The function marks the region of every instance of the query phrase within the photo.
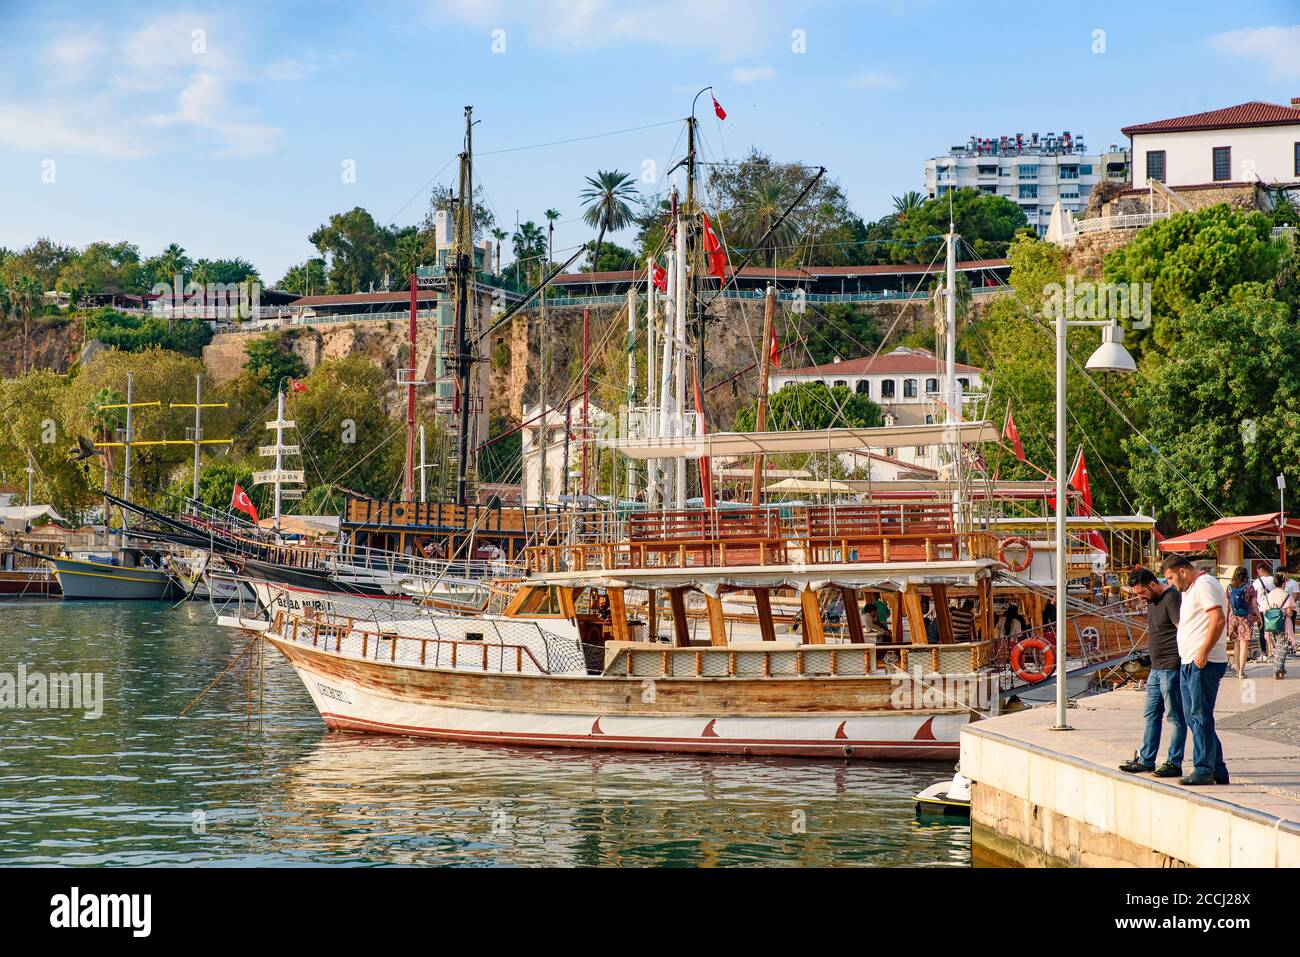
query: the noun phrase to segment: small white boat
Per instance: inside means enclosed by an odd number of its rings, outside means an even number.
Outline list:
[[[970,818],[971,780],[962,775],[958,767],[951,780],[938,782],[928,787],[915,796],[916,804],[916,812],[918,816],[938,816]]]

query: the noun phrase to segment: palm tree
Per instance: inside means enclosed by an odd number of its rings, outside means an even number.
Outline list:
[[[629,202],[637,198],[636,186],[630,174],[618,170],[604,171],[598,170],[595,176],[586,177],[587,188],[578,195],[584,206],[583,221],[590,227],[598,229],[591,262],[593,273],[599,260],[600,249],[606,232],[622,230],[631,225],[636,217]]]
[[[540,263],[546,252],[546,240],[541,228],[531,221],[522,224],[512,238],[512,243],[515,260],[516,275],[523,269],[525,275],[531,274],[534,269],[540,269]]]
[[[553,254],[553,235],[554,225],[561,215],[560,211],[553,208],[549,208],[543,213],[548,223],[547,230],[548,239],[547,254],[547,263],[549,268]]]
[[[496,242],[496,274],[500,276],[501,270],[501,255],[502,243],[507,237],[507,232],[503,229],[499,227],[495,227],[490,231]]]
[[[780,218],[793,200],[789,186],[779,179],[768,177],[758,180],[751,189],[741,197],[736,213],[737,238],[747,247],[766,252],[768,266],[775,266],[779,249],[787,247],[794,242],[799,228],[794,217]]]
[[[30,276],[18,277],[10,294],[16,314],[21,315],[23,324],[24,352],[24,373],[30,371],[30,321],[43,303],[43,288],[35,278]]]
[[[913,190],[892,198],[896,215],[899,222],[904,222],[909,214],[919,209],[925,201],[924,196],[917,191]]]

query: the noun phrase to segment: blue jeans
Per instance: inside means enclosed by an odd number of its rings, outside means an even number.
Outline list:
[[[1222,778],[1229,774],[1224,762],[1221,743],[1215,729],[1214,710],[1220,683],[1226,671],[1226,663],[1207,662],[1203,668],[1198,668],[1194,662],[1182,665],[1180,679],[1183,709],[1193,742],[1193,762],[1195,771],[1213,774]]]
[[[1146,765],[1155,766],[1161,739],[1163,718],[1167,713],[1172,729],[1167,760],[1180,768],[1183,762],[1187,727],[1184,716],[1179,669],[1151,669],[1146,684],[1146,694],[1144,714],[1145,730],[1139,760]]]

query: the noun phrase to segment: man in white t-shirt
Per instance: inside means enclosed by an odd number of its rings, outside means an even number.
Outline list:
[[[1161,564],[1165,575],[1182,594],[1177,639],[1181,665],[1180,684],[1184,714],[1193,742],[1193,773],[1179,780],[1181,784],[1197,786],[1229,783],[1229,776],[1215,728],[1214,711],[1219,685],[1227,669],[1226,630],[1228,603],[1224,588],[1216,578],[1199,570],[1181,555],[1171,555]]]

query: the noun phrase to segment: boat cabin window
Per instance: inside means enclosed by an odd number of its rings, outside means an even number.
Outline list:
[[[519,608],[519,614],[536,617],[562,617],[562,613],[557,588],[554,586],[533,588]]]

